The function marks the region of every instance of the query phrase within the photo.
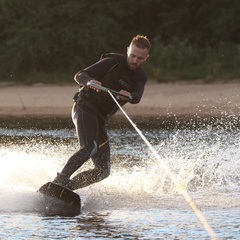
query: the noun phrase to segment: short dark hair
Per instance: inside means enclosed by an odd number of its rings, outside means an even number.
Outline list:
[[[134,45],[138,47],[138,48],[150,50],[151,46],[149,39],[145,36],[141,35],[137,35],[134,37],[133,38],[130,45]]]

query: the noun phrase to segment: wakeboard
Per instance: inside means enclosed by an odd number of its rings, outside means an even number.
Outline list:
[[[64,187],[52,182],[47,182],[47,183],[40,187],[38,191],[40,200],[41,208],[46,215],[49,216],[62,216],[71,217],[80,214],[81,210],[81,201],[80,196],[71,190],[65,187]]]

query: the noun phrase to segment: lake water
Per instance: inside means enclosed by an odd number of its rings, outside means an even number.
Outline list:
[[[0,129],[0,181],[0,239],[148,239],[211,239],[209,234],[159,162],[138,134],[133,128],[124,126],[109,129],[109,135],[111,139],[112,165],[111,175],[101,182],[76,191],[82,197],[82,213],[75,217],[47,217],[37,211],[38,204],[36,190],[46,182],[52,180],[67,160],[78,148],[75,132],[71,125],[54,128],[57,124],[50,124],[52,128],[38,126],[37,128],[16,126],[7,127],[8,123],[5,118],[5,123]],[[185,128],[165,128],[158,126],[147,128],[143,126],[140,129],[172,173],[184,186],[218,239],[240,239],[240,135],[239,128],[231,122],[206,123],[202,127]],[[90,162],[84,165],[83,170],[92,166]]]

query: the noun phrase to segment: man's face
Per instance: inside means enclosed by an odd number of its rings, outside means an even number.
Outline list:
[[[148,56],[148,51],[147,49],[143,49],[139,48],[138,47],[134,45],[130,45],[127,49],[127,61],[129,69],[134,70],[135,70],[140,67],[142,63],[146,61],[149,55]]]

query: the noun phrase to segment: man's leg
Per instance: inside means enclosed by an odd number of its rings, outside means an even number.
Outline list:
[[[110,172],[110,149],[109,144],[108,142],[103,145],[103,146],[99,148],[97,154],[95,154],[92,158],[92,160],[94,164],[94,169],[89,170],[78,174],[70,180],[69,184],[70,188],[74,190],[88,186],[92,184],[100,181],[109,176]]]
[[[73,109],[72,116],[76,129],[76,131],[80,145],[80,150],[71,156],[66,164],[62,170],[57,176],[54,180],[54,182],[67,186],[69,181],[70,176],[79,168],[81,167],[83,163],[87,161],[90,158],[97,152],[98,148],[98,143],[99,125],[98,121],[94,116],[84,109],[76,104],[74,104]]]

